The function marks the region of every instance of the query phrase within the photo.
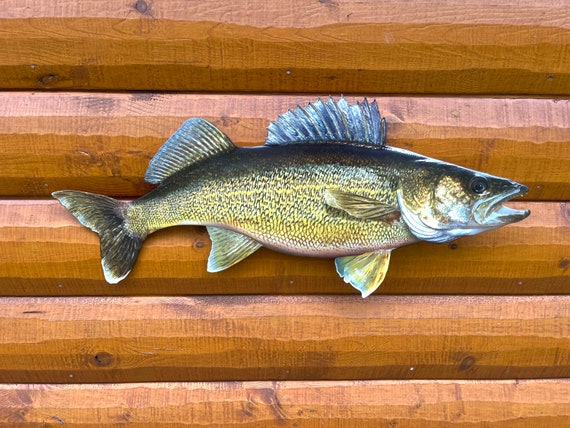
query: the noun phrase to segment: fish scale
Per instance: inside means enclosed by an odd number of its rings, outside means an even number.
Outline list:
[[[389,170],[397,153],[385,150],[372,153],[351,146],[327,144],[310,146],[290,145],[276,150],[240,149],[199,166],[184,178],[167,183],[148,196],[135,201],[128,216],[131,226],[138,234],[147,234],[164,227],[186,224],[221,226],[247,234],[269,248],[302,255],[332,257],[394,247],[417,240],[403,222],[362,221],[323,203],[324,189],[339,188],[396,205],[395,192],[397,179],[387,184],[380,181],[387,176],[395,177],[394,172]],[[218,177],[214,180],[210,179],[213,172]],[[379,183],[371,187],[370,182]]]

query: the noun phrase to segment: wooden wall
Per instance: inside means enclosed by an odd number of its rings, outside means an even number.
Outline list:
[[[148,426],[293,427],[569,426],[570,410],[570,8],[560,0],[450,1],[439,2],[311,0],[218,1],[146,0],[51,1],[10,0],[0,10],[0,426],[67,424],[98,427],[115,424]],[[227,271],[209,275],[205,269],[211,242],[203,228],[178,227],[150,236],[130,277],[115,286],[103,282],[97,236],[78,224],[49,194],[58,189],[79,189],[129,199],[151,190],[142,179],[150,157],[187,117],[204,117],[221,127],[239,146],[262,144],[270,120],[295,105],[343,93],[350,99],[375,98],[387,120],[389,144],[523,182],[532,189],[526,197],[510,205],[531,208],[533,214],[521,223],[445,245],[423,243],[394,251],[388,279],[374,295],[364,300],[336,275],[332,260],[291,257],[264,249]]]

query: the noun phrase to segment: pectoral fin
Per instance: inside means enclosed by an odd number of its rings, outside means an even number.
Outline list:
[[[385,278],[389,265],[391,250],[385,250],[381,251],[366,253],[356,256],[351,256],[339,257],[335,259],[335,263],[338,274],[348,283],[361,292],[363,298],[367,297],[379,287]]]
[[[218,272],[226,269],[246,258],[262,246],[261,244],[251,238],[239,233],[218,227],[208,226],[207,229],[212,241],[212,248],[208,259],[207,272]]]
[[[399,208],[395,206],[385,204],[376,200],[355,194],[343,192],[336,190],[325,189],[324,194],[325,203],[334,208],[340,209],[357,218],[377,220],[388,220],[396,215],[399,216]]]

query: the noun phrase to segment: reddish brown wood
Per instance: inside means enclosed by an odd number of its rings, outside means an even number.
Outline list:
[[[570,37],[568,8],[560,0],[496,2],[489,0],[465,3],[457,0],[433,3],[386,0],[380,6],[375,0],[353,1],[326,1],[298,0],[283,2],[256,0],[238,4],[231,0],[188,2],[183,0],[66,2],[55,8],[52,1],[43,0],[25,3],[9,2],[0,12],[0,87],[20,89],[64,89],[206,91],[263,91],[268,92],[473,94],[568,95],[570,91],[570,64],[566,50]]]
[[[524,381],[437,381],[433,382],[411,381],[261,382],[62,385],[0,385],[0,426],[17,427],[32,424],[62,424],[87,427],[113,426],[117,424],[134,424],[144,426],[235,427],[272,427],[278,425],[311,428],[331,425],[356,428],[386,426],[409,427],[453,427],[494,426],[518,428],[534,428],[538,426],[565,426],[570,416],[570,387],[567,380],[528,380]]]
[[[355,296],[262,296],[189,297],[0,298],[0,383],[60,383],[241,380],[414,379],[494,379],[570,377],[570,296],[505,297],[471,296],[374,296],[365,300]]]
[[[0,396],[0,426],[80,425],[98,427],[129,423],[144,426],[266,427],[270,426],[439,427],[499,426],[504,427],[566,426],[570,416],[570,297],[570,208],[570,59],[570,11],[561,0],[533,0],[411,2],[403,0],[325,1],[301,0],[274,2],[268,0],[188,2],[183,0],[17,1],[8,0],[0,9],[0,88],[26,90],[167,90],[181,93],[0,92],[0,195],[11,197],[0,201],[0,296],[35,296],[31,298],[0,297]],[[48,197],[53,190],[73,188],[132,198],[151,190],[142,180],[149,158],[186,118],[196,116],[211,120],[240,145],[261,145],[269,122],[294,105],[339,93],[369,95],[400,94],[378,99],[388,122],[389,144],[520,181],[532,188],[526,200],[512,205],[531,208],[534,214],[523,223],[444,246],[421,244],[395,251],[388,279],[376,295],[364,301],[356,296],[234,296],[230,294],[297,294],[354,293],[335,273],[331,260],[293,258],[264,250],[226,272],[214,275],[204,272],[210,242],[202,228],[174,228],[151,236],[131,277],[116,287],[102,281],[97,239]],[[382,294],[516,294],[520,296],[387,296]],[[151,383],[165,381],[226,380],[219,383]],[[440,98],[406,97],[411,94],[448,95]],[[144,294],[156,297],[84,297]],[[164,295],[227,294],[189,298]],[[448,97],[461,94],[483,95],[488,98]],[[544,97],[505,99],[501,95]],[[264,95],[227,95],[245,91]]]

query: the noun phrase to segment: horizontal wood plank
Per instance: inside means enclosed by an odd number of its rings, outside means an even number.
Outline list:
[[[270,122],[289,109],[315,100],[317,96],[269,96],[170,94],[24,93],[0,92],[0,195],[28,196],[48,195],[55,190],[70,188],[122,196],[138,196],[151,190],[143,178],[149,160],[169,136],[189,117],[203,117],[215,123],[240,146],[262,145],[267,134],[266,128]],[[543,200],[570,200],[570,103],[566,100],[530,99],[379,97],[377,102],[388,123],[389,144],[439,159],[523,182],[532,189],[526,199]]]
[[[509,297],[469,296],[375,296],[365,300],[355,296],[318,297],[300,296],[295,297],[212,296],[208,297],[22,298],[0,298],[0,383],[74,383],[180,381],[404,379],[497,379],[570,377],[570,296]]]
[[[98,236],[82,225],[54,200],[0,200],[0,295],[100,295],[277,294],[358,293],[336,274],[332,259],[305,258],[286,255],[263,249],[226,271],[213,274],[205,271],[211,244],[205,228],[183,226],[162,230],[150,236],[145,243],[133,272],[118,285],[109,285],[103,280]],[[387,279],[376,293],[395,294],[567,294],[570,281],[570,203],[512,202],[510,206],[532,210],[531,216],[523,221],[497,230],[458,240],[446,245],[420,243],[394,251]]]
[[[259,0],[237,3],[232,0],[193,2],[178,0],[149,1],[111,0],[80,2],[42,0],[4,8],[0,12],[0,87],[19,89],[72,89],[229,91],[387,93],[569,95],[570,91],[570,57],[565,53],[570,40],[570,11],[560,0],[498,2],[487,0],[466,3],[456,0],[436,3],[387,0],[380,7],[375,0],[358,1],[326,1],[298,0],[286,2]]]
[[[114,426],[118,424],[134,424],[138,426],[241,427],[272,427],[277,425],[305,428],[336,426],[361,428],[385,426],[396,427],[446,427],[499,426],[505,428],[534,428],[538,426],[565,426],[570,416],[570,380],[555,380],[499,381],[424,381],[307,382],[156,383],[147,384],[67,385],[0,385],[0,426],[17,427],[32,424],[70,424],[87,427]]]

